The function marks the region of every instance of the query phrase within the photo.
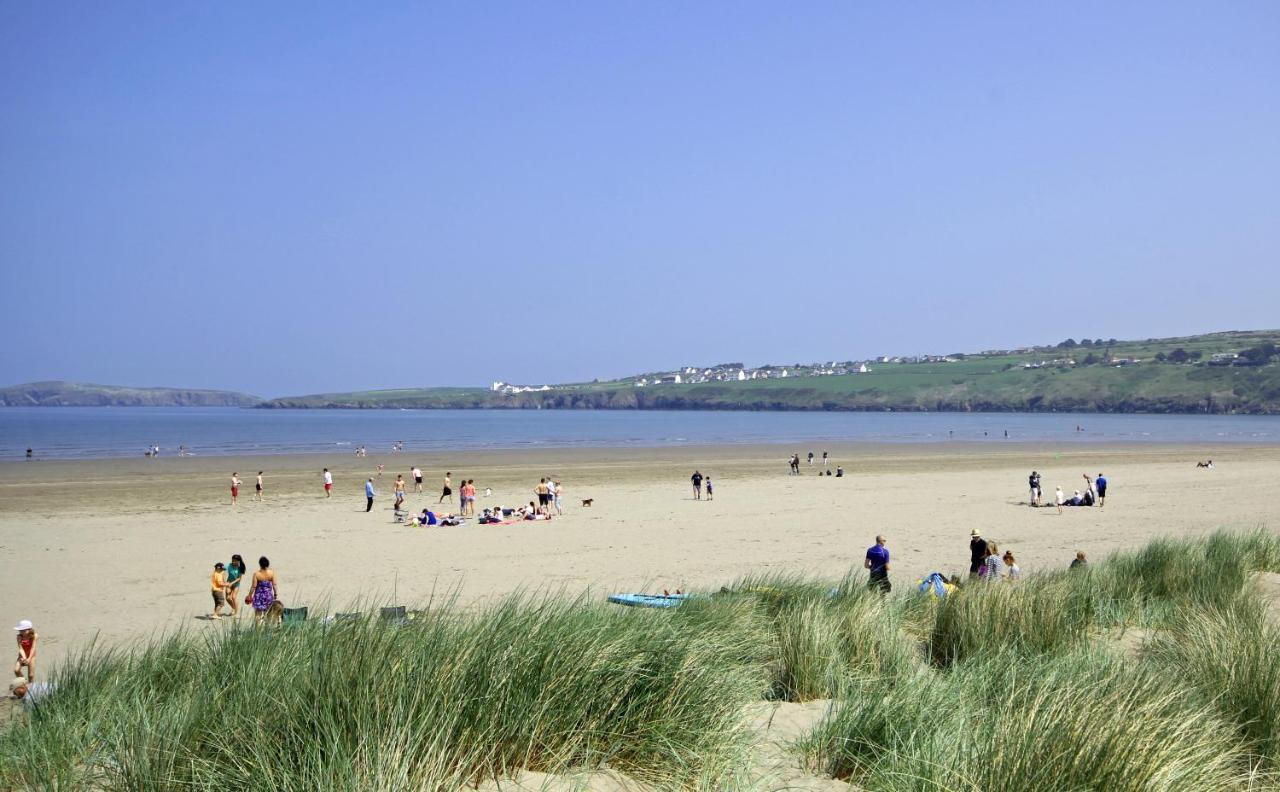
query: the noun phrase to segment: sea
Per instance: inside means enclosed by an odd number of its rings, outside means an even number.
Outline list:
[[[1083,442],[1249,444],[1280,443],[1280,416],[1056,414],[982,413],[634,411],[549,410],[292,410],[241,408],[0,408],[0,460],[22,459],[28,447],[39,460],[139,457],[151,446],[160,446],[162,456],[176,455],[181,445],[197,456],[350,452],[363,445],[372,453],[390,451],[394,443],[403,442],[406,451],[603,447],[630,447],[839,442],[900,443],[988,442],[1079,443]]]

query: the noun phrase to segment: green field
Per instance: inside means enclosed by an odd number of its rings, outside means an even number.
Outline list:
[[[224,789],[230,784],[257,790],[453,790],[527,769],[561,774],[610,767],[660,790],[743,790],[757,788],[749,772],[756,740],[749,712],[764,701],[829,701],[824,719],[782,749],[815,776],[847,780],[859,789],[905,792],[936,790],[1238,791],[1280,789],[1280,686],[1278,604],[1258,575],[1280,573],[1280,535],[1261,531],[1156,542],[1079,570],[1042,573],[1017,582],[973,580],[940,601],[901,579],[887,598],[868,591],[862,569],[839,581],[780,576],[738,581],[671,610],[629,610],[586,597],[516,596],[479,612],[439,603],[401,624],[372,618],[255,629],[243,625],[158,637],[124,652],[87,645],[56,673],[57,690],[32,712],[15,717],[0,734],[0,788],[77,790]]]
[[[326,394],[272,399],[264,407],[657,409],[780,410],[1039,411],[1280,414],[1280,356],[1259,365],[1209,365],[1211,356],[1280,344],[1280,331],[1254,331],[1135,341],[1075,348],[1041,347],[1018,354],[974,354],[950,363],[871,363],[871,373],[839,376],[796,376],[783,379],[634,386],[633,379],[557,386],[555,390],[507,395],[480,389],[409,389]],[[1156,354],[1168,355],[1178,349],[1200,359],[1181,363],[1156,361]],[[1026,369],[1023,364],[1073,357],[1077,364]],[[1141,358],[1140,364],[1118,366],[1105,360]]]

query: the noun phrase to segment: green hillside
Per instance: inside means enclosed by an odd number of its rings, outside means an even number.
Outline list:
[[[262,401],[258,396],[226,391],[154,387],[139,388],[56,381],[45,381],[0,388],[0,406],[14,407],[22,406],[254,406]]]
[[[947,355],[951,362],[869,362],[869,373],[809,377],[806,366],[791,367],[796,373],[785,378],[637,386],[640,377],[597,383],[556,385],[550,390],[506,394],[483,389],[449,388],[386,390],[279,398],[263,403],[264,407],[607,409],[1039,411],[1280,414],[1280,358],[1276,353],[1280,330],[1218,333],[1187,337],[1125,341],[1065,341],[1060,344],[1007,351]],[[1215,362],[1213,355],[1239,356]]]

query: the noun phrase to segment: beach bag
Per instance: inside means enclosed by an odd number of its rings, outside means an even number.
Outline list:
[[[933,572],[918,582],[918,590],[923,593],[927,593],[931,596],[937,599],[941,599],[945,598],[947,594],[948,584],[945,578],[941,573]]]

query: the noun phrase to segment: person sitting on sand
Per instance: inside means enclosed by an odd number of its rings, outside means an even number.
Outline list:
[[[424,508],[421,515],[418,519],[418,525],[425,526],[436,525],[438,524],[437,515],[429,510],[429,508]]]
[[[31,621],[23,619],[14,628],[16,635],[18,652],[14,668],[15,677],[23,675],[23,668],[29,681],[35,681],[36,647],[38,636]]]
[[[1020,568],[1017,563],[1014,555],[1011,550],[1006,550],[1002,559],[1006,569],[1008,580],[1012,582],[1019,579],[1021,575]]]
[[[1072,570],[1084,570],[1087,566],[1086,554],[1082,551],[1078,551],[1075,558],[1071,563],[1069,567]]]
[[[259,570],[253,575],[249,593],[246,597],[245,604],[251,604],[255,613],[255,626],[261,626],[266,616],[267,612],[278,597],[278,582],[276,574],[270,567],[269,559],[264,556],[259,559]]]

